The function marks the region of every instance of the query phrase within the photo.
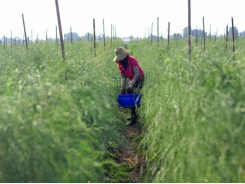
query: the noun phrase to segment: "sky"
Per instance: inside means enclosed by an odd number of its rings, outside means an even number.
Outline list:
[[[115,28],[117,36],[122,37],[134,36],[135,37],[145,37],[151,29],[153,23],[153,34],[157,36],[157,16],[159,19],[159,32],[160,36],[167,37],[168,21],[170,24],[170,34],[177,33],[183,34],[183,30],[188,24],[188,0],[99,0],[58,0],[61,19],[62,30],[63,34],[70,32],[70,28],[80,36],[84,36],[85,33],[89,32],[93,33],[93,19],[95,19],[96,35],[103,34],[103,18],[105,25],[105,36],[111,36],[111,24]],[[22,13],[24,16],[27,36],[36,40],[36,37],[44,39],[47,31],[48,37],[55,38],[56,32],[56,26],[58,25],[56,8],[55,4],[55,0],[0,0],[0,39],[4,36],[11,37],[11,30],[13,38],[18,37],[23,39],[24,31],[22,19]],[[234,23],[239,32],[245,31],[245,0],[191,0],[191,23],[192,29],[202,29],[203,21],[203,16],[205,21],[205,31],[214,34],[217,32],[218,35],[223,34],[227,25],[231,28],[231,17],[233,17]]]

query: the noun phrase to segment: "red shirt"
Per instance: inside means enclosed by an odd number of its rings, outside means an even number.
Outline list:
[[[120,71],[120,73],[125,75],[130,81],[133,79],[135,73],[134,72],[133,67],[138,66],[139,70],[139,76],[137,80],[137,82],[141,81],[144,77],[144,72],[138,63],[137,59],[131,56],[128,56],[128,64],[126,69],[125,70],[119,61],[118,63],[118,67]]]

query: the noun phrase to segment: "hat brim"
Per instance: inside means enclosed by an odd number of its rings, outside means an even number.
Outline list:
[[[126,50],[124,50],[123,53],[122,52],[119,56],[115,56],[114,61],[113,59],[114,62],[122,60],[125,58],[126,58],[126,56],[130,53]]]

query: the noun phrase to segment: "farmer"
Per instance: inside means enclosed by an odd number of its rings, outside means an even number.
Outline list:
[[[126,94],[139,93],[141,88],[143,87],[144,81],[144,72],[138,62],[137,59],[129,55],[129,51],[121,47],[117,47],[115,50],[115,55],[114,62],[117,62],[121,75],[121,94]],[[131,120],[126,124],[126,126],[130,126],[134,125],[137,121],[138,116],[136,112],[136,107],[131,108],[131,116],[127,118],[127,120]],[[128,79],[129,80],[127,88],[126,87],[126,79]]]

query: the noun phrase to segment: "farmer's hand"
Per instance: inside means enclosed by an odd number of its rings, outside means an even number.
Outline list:
[[[133,85],[132,82],[129,82],[128,88],[131,89],[133,89]]]

